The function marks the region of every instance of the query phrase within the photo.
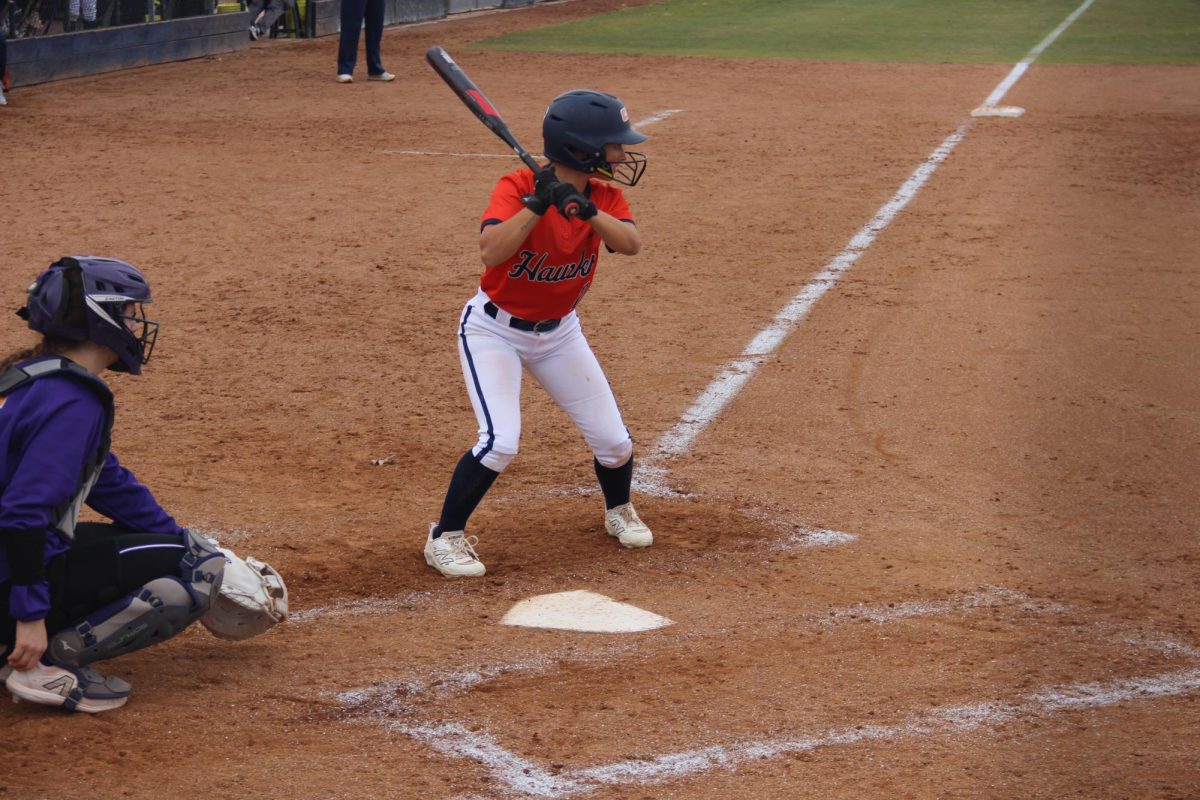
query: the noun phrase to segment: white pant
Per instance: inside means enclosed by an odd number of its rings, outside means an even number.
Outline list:
[[[84,20],[91,22],[95,21],[97,16],[97,0],[69,0],[68,7],[69,19],[74,20],[79,19],[82,5],[82,16]]]
[[[537,334],[508,327],[509,316],[501,309],[496,320],[484,313],[487,295],[480,290],[464,307],[459,328],[459,353],[466,385],[479,425],[479,439],[472,451],[484,466],[501,473],[517,453],[521,429],[520,402],[522,367],[526,368],[576,424],[600,464],[609,468],[623,465],[632,456],[632,441],[606,378],[583,333],[576,312],[569,313],[554,330]]]

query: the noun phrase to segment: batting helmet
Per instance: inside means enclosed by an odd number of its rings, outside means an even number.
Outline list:
[[[550,160],[587,173],[597,173],[604,177],[629,186],[635,185],[645,171],[647,160],[644,154],[628,152],[626,161],[612,164],[605,158],[604,147],[608,144],[632,145],[644,142],[647,137],[632,128],[626,108],[617,97],[593,90],[573,90],[557,96],[548,107],[543,122],[544,155]]]
[[[109,367],[115,371],[140,374],[141,366],[149,360],[157,336],[158,324],[145,318],[143,304],[151,302],[151,293],[146,279],[135,266],[119,260],[94,256],[77,255],[62,258],[43,271],[28,289],[27,304],[16,313],[28,321],[29,328],[44,335],[75,341],[90,341],[111,348],[119,360]],[[133,314],[125,312],[128,303],[134,303]]]

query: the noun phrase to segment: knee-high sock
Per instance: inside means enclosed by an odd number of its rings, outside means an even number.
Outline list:
[[[598,460],[594,459],[594,468],[604,496],[606,509],[611,509],[629,502],[634,462],[632,455],[624,465],[613,468],[603,467]]]
[[[483,466],[475,457],[471,451],[467,451],[460,459],[453,473],[444,502],[439,523],[432,537],[437,538],[445,531],[457,531],[464,530],[468,519],[500,473]]]

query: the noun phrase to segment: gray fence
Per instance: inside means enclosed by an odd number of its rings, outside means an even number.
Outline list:
[[[248,13],[238,11],[234,4],[234,13],[209,13],[148,23],[97,28],[73,32],[8,39],[9,72],[15,87],[54,80],[236,51],[250,46]],[[386,0],[385,26],[436,19],[452,14],[490,8],[508,8],[528,5],[544,0]],[[303,11],[289,16],[288,34],[301,37],[334,35],[340,32],[340,0],[306,0]]]

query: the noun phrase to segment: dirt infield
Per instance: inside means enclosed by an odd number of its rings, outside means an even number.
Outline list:
[[[1027,110],[1021,119],[969,117],[1009,66],[897,65],[494,54],[468,46],[485,34],[633,3],[592,0],[388,30],[383,55],[397,82],[334,84],[335,40],[262,44],[242,54],[15,90],[1,116],[6,147],[3,302],[15,309],[33,272],[59,255],[81,251],[123,257],[147,270],[163,335],[144,378],[113,377],[119,410],[114,448],[180,520],[275,564],[288,579],[296,618],[268,635],[235,646],[197,630],[105,666],[135,686],[127,707],[95,718],[3,703],[0,798],[287,797],[297,799],[482,797],[725,798],[1183,798],[1200,796],[1200,596],[1196,477],[1200,472],[1200,211],[1200,70],[1194,67],[1033,67],[1005,100]],[[477,221],[495,177],[515,164],[495,141],[421,61],[435,42],[452,51],[529,144],[550,96],[579,85],[618,92],[645,125],[650,171],[629,195],[647,246],[634,260],[607,255],[580,314],[642,453],[649,453],[716,376],[847,243],[947,136],[966,123],[966,136],[928,182],[683,454],[663,460],[666,491],[637,498],[657,541],[647,552],[622,551],[606,535],[582,437],[534,384],[526,387],[523,449],[471,522],[489,575],[475,582],[446,582],[425,566],[420,547],[455,461],[475,436],[453,340],[458,311],[478,280]],[[597,635],[509,628],[496,621],[521,598],[583,588],[668,616],[675,625],[638,635]],[[0,334],[5,351],[28,341],[15,319]]]

